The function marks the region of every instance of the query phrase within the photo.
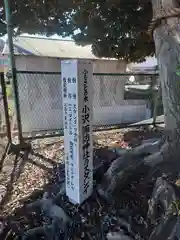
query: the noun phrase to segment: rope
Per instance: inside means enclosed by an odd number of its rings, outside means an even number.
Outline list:
[[[176,17],[180,17],[180,8],[171,8],[173,9],[168,9],[162,16],[162,13],[158,15],[154,18],[152,20],[149,26],[148,31],[149,34],[152,35],[154,30],[162,24],[166,23],[166,20],[169,18]]]

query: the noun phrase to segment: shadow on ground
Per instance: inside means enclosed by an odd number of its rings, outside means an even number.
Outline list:
[[[7,217],[0,217],[0,222],[4,226],[4,230],[2,229],[1,239],[16,239],[13,237],[24,233],[28,230],[30,235],[39,231],[44,232],[54,231],[53,234],[58,231],[53,230],[58,222],[58,229],[60,229],[61,223],[57,217],[56,212],[66,219],[69,215],[75,224],[80,224],[75,227],[71,224],[70,230],[75,229],[78,231],[74,234],[78,237],[75,239],[92,239],[92,236],[96,235],[98,239],[103,239],[101,235],[104,230],[101,223],[110,224],[112,228],[111,231],[118,230],[119,225],[124,224],[127,226],[122,226],[134,236],[133,238],[123,238],[128,240],[135,239],[149,239],[149,233],[146,228],[147,224],[148,224],[145,217],[148,209],[148,200],[152,192],[153,187],[151,183],[148,188],[141,174],[136,173],[132,178],[131,173],[128,180],[117,196],[114,203],[110,204],[98,194],[96,190],[93,193],[89,200],[81,206],[75,206],[68,201],[65,192],[65,176],[64,165],[57,160],[56,160],[47,157],[31,148],[31,150],[17,155],[7,156],[4,163],[11,162],[13,166],[7,184],[7,191],[2,200],[2,208],[11,198],[14,186],[23,174],[25,170],[26,164],[37,167],[37,169],[44,171],[47,179],[46,183],[42,185],[41,189],[35,189],[29,194],[19,199],[19,206],[9,214],[6,210]],[[101,148],[101,147],[94,148],[94,177],[96,186],[101,182],[105,173],[113,161],[119,157],[118,153],[112,149],[110,151],[107,147]],[[37,199],[45,200],[47,204],[44,205],[45,209],[51,211],[47,214],[55,214],[54,222],[47,227],[46,220],[47,215],[45,214],[43,218],[39,212],[33,209],[33,211],[29,214],[26,207],[28,202],[33,204]],[[131,222],[135,219],[138,230],[136,227],[131,230]],[[139,168],[139,173],[143,172],[146,177],[144,164]],[[45,198],[47,192],[52,197],[49,201]],[[34,236],[27,239],[42,239]],[[87,235],[81,236],[81,234],[86,232]],[[78,222],[83,219],[83,224]],[[143,236],[147,236],[144,238],[139,238]],[[69,236],[72,234],[68,231]],[[39,179],[36,179],[36,184]],[[52,212],[50,209],[52,206]],[[149,169],[146,170],[148,173]],[[23,238],[15,238],[19,239]],[[69,238],[61,238],[65,239]]]
[[[3,205],[11,198],[13,184],[17,181],[20,175],[22,174],[24,166],[21,162],[27,162],[32,165],[35,165],[42,169],[43,168],[47,173],[47,179],[48,179],[47,183],[42,186],[41,190],[35,190],[29,195],[20,200],[20,206],[25,205],[28,203],[32,203],[38,199],[42,198],[45,192],[60,193],[62,190],[62,196],[64,195],[65,187],[65,167],[63,163],[56,163],[53,159],[47,158],[41,154],[32,150],[29,152],[24,154],[20,154],[20,156],[14,156],[14,163],[13,170],[11,174],[10,180],[8,183],[8,190],[6,195],[3,199]],[[36,225],[35,221],[40,222],[42,221],[41,217],[37,217],[36,219],[32,216],[28,215],[26,209],[22,207],[18,207],[11,215],[8,215],[8,226],[6,226],[4,231],[1,236],[2,239],[14,239],[12,231],[18,233],[17,223],[21,225],[27,224],[25,218],[27,218],[29,222],[28,224],[28,228],[31,228],[31,224]],[[94,174],[96,181],[101,181],[101,177],[108,168],[112,161],[116,159],[118,155],[107,148],[94,149]],[[0,216],[0,219],[2,222],[7,220],[7,217]],[[49,165],[50,167],[46,167],[45,163]],[[100,204],[95,201],[95,204]]]
[[[47,182],[52,174],[52,170],[61,163],[59,157],[53,158],[45,156],[44,151],[42,154],[42,149],[34,149],[33,148],[27,150],[27,151],[14,154],[7,155],[0,164],[0,187],[2,187],[2,192],[0,188],[0,209],[3,209],[4,205],[6,205],[10,200],[12,202],[13,188],[19,180],[22,174],[26,171],[32,171],[32,178],[35,178],[32,183],[36,186],[34,188],[38,187],[38,183],[43,179],[37,179],[42,177],[42,175],[38,176],[38,174],[33,177],[34,171],[38,172],[43,170],[43,177],[45,177]],[[108,151],[108,147],[102,148],[95,143],[94,153],[94,158],[97,171],[96,176],[97,179],[100,178],[102,172],[104,172],[108,165],[110,161],[118,157],[118,154],[112,151]],[[129,140],[135,139],[136,143],[144,137],[144,131],[134,131],[134,130],[124,135],[124,140],[128,141]],[[25,181],[26,175],[21,181],[23,186],[26,184],[22,181]],[[31,169],[25,169],[25,167],[28,163]],[[56,142],[48,144],[48,147],[53,147],[50,145],[56,144]],[[152,137],[157,137],[157,133],[153,133]],[[101,159],[108,164],[101,163]],[[22,194],[27,198],[26,197],[26,193]],[[29,180],[31,183],[31,176]],[[36,167],[35,171],[33,167]],[[149,133],[148,136],[149,138]],[[63,148],[62,151],[63,153]]]
[[[2,210],[6,204],[8,204],[12,197],[13,193],[14,186],[16,186],[17,182],[20,181],[20,177],[28,171],[28,169],[25,169],[25,166],[29,165],[32,172],[32,179],[35,178],[36,183],[41,180],[33,176],[33,170],[35,165],[36,169],[36,172],[43,171],[47,179],[52,172],[52,170],[56,162],[49,158],[47,158],[41,154],[37,152],[36,152],[32,149],[26,151],[17,153],[18,154],[5,154],[5,151],[3,152],[4,154],[1,159],[0,168],[0,209]],[[21,186],[26,184],[22,182]],[[21,180],[21,181],[25,180],[23,179]]]

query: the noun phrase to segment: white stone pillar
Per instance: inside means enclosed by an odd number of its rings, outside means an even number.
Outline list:
[[[93,109],[92,102],[92,71],[93,67],[91,61],[79,60],[70,60],[66,61],[62,61],[61,66],[63,104],[64,126],[64,143],[65,159],[66,181],[66,192],[71,202],[80,204],[90,196],[92,192],[93,186],[93,152],[92,129],[92,113]]]

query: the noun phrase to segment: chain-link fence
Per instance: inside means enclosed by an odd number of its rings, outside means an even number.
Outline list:
[[[158,75],[138,74],[98,74],[94,73],[93,76],[93,123],[94,129],[98,129],[109,126],[128,124],[146,119],[151,117],[151,100],[152,87],[156,93],[156,86]],[[17,74],[18,97],[19,103],[19,112],[21,120],[22,134],[23,138],[33,138],[39,135],[44,136],[51,135],[59,135],[63,134],[63,113],[61,75],[60,73],[42,72],[19,72]]]

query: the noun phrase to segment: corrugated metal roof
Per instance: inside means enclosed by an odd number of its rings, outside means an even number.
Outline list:
[[[29,55],[30,54],[38,56],[54,57],[63,58],[71,58],[90,59],[98,59],[93,53],[92,55],[91,46],[91,45],[82,46],[78,46],[74,41],[69,40],[65,40],[46,38],[34,37],[24,36],[20,36],[14,39],[15,53],[16,54],[25,54]],[[8,54],[9,52],[7,43],[3,51],[3,54]],[[23,51],[24,48],[24,53]]]

